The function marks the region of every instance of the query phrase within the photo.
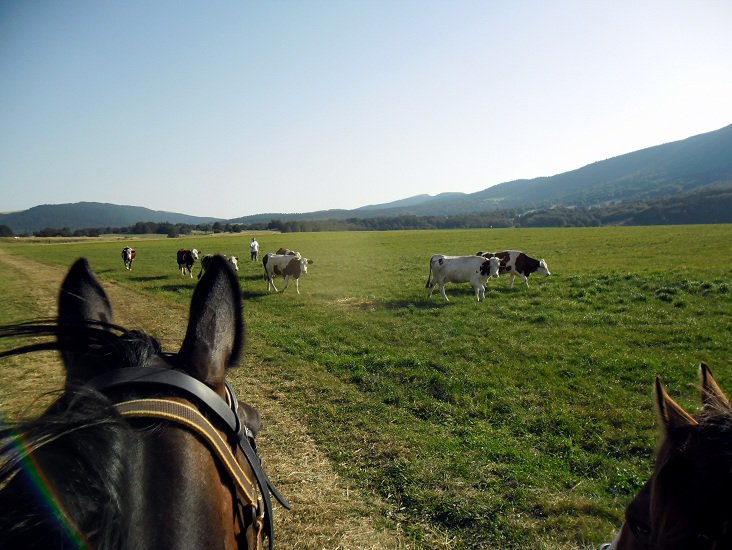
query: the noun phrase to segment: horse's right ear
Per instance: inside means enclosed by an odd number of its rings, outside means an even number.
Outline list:
[[[221,255],[214,255],[208,268],[195,288],[191,303],[188,328],[178,356],[180,367],[195,378],[207,384],[223,396],[225,395],[224,382],[226,370],[236,364],[240,356],[244,344],[242,301],[238,279],[226,260]]]
[[[94,276],[86,259],[81,257],[72,266],[62,284],[59,297],[59,322],[60,328],[58,337],[62,356],[67,372],[67,386],[84,382],[99,372],[95,367],[98,363],[98,358],[91,358],[90,350],[91,346],[89,328],[99,323],[108,324],[112,322],[112,308],[106,293]]]
[[[698,425],[698,422],[674,401],[668,394],[663,386],[661,379],[657,375],[655,386],[655,395],[657,408],[659,417],[664,427],[664,431],[667,433],[671,430],[678,428]]]
[[[720,411],[728,411],[732,410],[730,403],[728,398],[713,378],[711,371],[706,363],[701,362],[699,369],[701,384],[701,393],[702,403],[705,409],[710,409]]]

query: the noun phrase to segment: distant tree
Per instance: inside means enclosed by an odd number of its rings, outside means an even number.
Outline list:
[[[133,226],[132,233],[137,234],[148,234],[153,233],[153,224],[149,222],[138,222]]]
[[[0,225],[0,237],[10,237],[14,236],[14,233],[11,228],[5,225]]]

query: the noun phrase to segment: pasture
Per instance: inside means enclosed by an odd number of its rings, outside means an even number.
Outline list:
[[[262,254],[283,247],[297,250],[314,262],[300,282],[301,292],[267,293],[261,264],[249,261],[249,235],[42,244],[7,241],[0,244],[0,254],[65,269],[79,256],[86,256],[101,281],[116,283],[147,311],[139,323],[156,335],[156,326],[183,325],[200,265],[196,263],[193,280],[179,274],[174,256],[179,247],[239,256],[239,277],[244,295],[248,345],[247,358],[234,379],[239,389],[246,379],[266,383],[273,399],[304,423],[311,438],[362,501],[374,503],[370,512],[382,529],[396,531],[403,547],[496,548],[594,548],[620,527],[624,507],[651,472],[657,433],[652,401],[653,378],[660,373],[673,398],[691,412],[697,408],[697,366],[706,360],[722,388],[732,388],[732,299],[729,288],[732,271],[732,225],[701,225],[657,227],[257,234]],[[552,277],[531,276],[528,290],[518,281],[509,289],[507,277],[488,281],[485,302],[477,303],[469,285],[447,284],[448,304],[437,294],[427,300],[425,287],[429,257],[436,253],[455,255],[515,248],[547,261]],[[2,324],[54,313],[22,277],[0,260]],[[33,402],[42,384],[28,371],[28,383],[9,381],[23,363],[0,364],[3,380],[0,397],[5,414],[15,414]],[[135,246],[138,256],[131,273],[124,269],[120,253],[125,245]],[[275,483],[293,475],[268,469]],[[268,423],[277,420],[263,416],[265,439]],[[334,518],[320,517],[315,520],[326,524]],[[289,547],[284,534],[277,544]]]

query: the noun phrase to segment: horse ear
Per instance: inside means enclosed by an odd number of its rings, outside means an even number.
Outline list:
[[[62,284],[59,297],[59,322],[60,328],[58,337],[62,356],[67,372],[67,385],[82,383],[98,373],[98,360],[90,351],[93,346],[89,329],[96,324],[102,324],[96,328],[107,328],[103,325],[112,323],[112,307],[105,292],[95,277],[86,259],[81,257],[72,266]]]
[[[701,383],[701,395],[704,408],[708,408],[728,411],[732,409],[729,400],[721,388],[717,384],[712,375],[711,371],[706,363],[702,362],[699,368]]]
[[[216,255],[195,289],[192,299],[188,327],[183,343],[178,355],[181,367],[188,373],[216,390],[223,395],[226,370],[237,362],[243,346],[244,335],[241,293],[238,280],[228,263],[223,257]]]
[[[666,432],[673,429],[689,426],[695,426],[699,423],[674,401],[668,394],[663,386],[660,377],[656,376],[655,393],[658,414]]]

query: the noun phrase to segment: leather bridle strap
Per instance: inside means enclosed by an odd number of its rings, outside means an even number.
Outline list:
[[[172,369],[156,367],[130,367],[122,369],[116,369],[100,375],[85,384],[100,391],[104,391],[123,386],[138,386],[142,385],[172,387],[195,397],[221,419],[225,422],[233,433],[237,433],[241,425],[238,418],[230,405],[225,402],[219,395],[208,386],[184,372]]]
[[[272,506],[269,492],[287,509],[291,509],[291,505],[276,489],[262,467],[261,461],[252,446],[253,437],[249,429],[242,424],[236,411],[238,402],[231,386],[226,381],[226,385],[231,395],[232,403],[228,404],[214,391],[208,386],[184,372],[179,370],[156,367],[129,367],[122,369],[116,369],[102,374],[87,382],[88,386],[103,392],[124,387],[137,386],[145,386],[158,391],[162,388],[173,388],[195,398],[227,426],[238,441],[239,447],[244,454],[256,478],[264,504],[264,526],[269,539],[270,550],[274,542],[274,526],[272,520]]]
[[[164,399],[145,398],[117,403],[115,406],[123,417],[136,417],[151,418],[170,421],[183,425],[201,436],[207,443],[218,457],[233,480],[237,488],[249,504],[263,512],[261,501],[257,496],[255,488],[255,483],[240,466],[231,450],[220,434],[213,426],[198,410],[191,406],[180,402]]]

